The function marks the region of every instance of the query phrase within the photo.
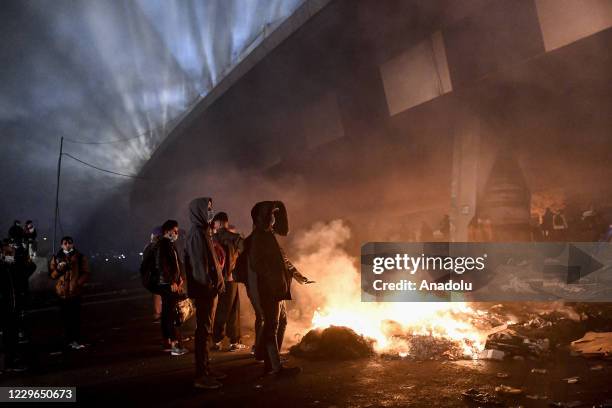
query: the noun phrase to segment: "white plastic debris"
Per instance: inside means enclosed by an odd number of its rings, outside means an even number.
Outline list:
[[[505,354],[503,351],[492,349],[485,349],[480,352],[478,356],[479,359],[492,360],[496,360],[500,361],[504,359]]]

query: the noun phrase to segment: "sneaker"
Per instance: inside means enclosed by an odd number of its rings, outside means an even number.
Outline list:
[[[226,374],[222,372],[211,369],[209,369],[208,372],[208,376],[216,380],[219,380],[227,378],[227,374]]]
[[[243,350],[247,348],[247,346],[243,344],[239,343],[231,343],[229,347],[229,352],[233,352]]]
[[[222,341],[215,343],[211,346],[211,350],[214,351],[220,351],[221,349]]]
[[[173,356],[180,356],[188,353],[188,350],[185,348],[176,346],[171,349],[170,354]]]
[[[218,389],[222,387],[222,384],[211,376],[206,376],[206,375],[196,379],[194,382],[194,388],[209,389]]]
[[[292,377],[297,375],[301,373],[302,369],[299,367],[286,367],[282,366],[279,371],[271,371],[270,374],[274,375],[278,378],[283,378]]]
[[[67,345],[73,350],[80,350],[85,348],[86,346],[75,341],[72,342]]]

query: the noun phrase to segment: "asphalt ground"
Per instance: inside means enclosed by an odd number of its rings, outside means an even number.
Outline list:
[[[232,353],[224,351],[212,353],[212,366],[228,374],[222,389],[213,391],[198,390],[193,387],[194,371],[193,339],[185,343],[191,353],[178,357],[172,357],[162,351],[160,345],[160,326],[152,321],[151,295],[136,286],[132,290],[104,291],[87,295],[83,310],[83,335],[88,347],[80,351],[64,350],[58,309],[51,305],[32,310],[26,318],[32,341],[23,347],[28,356],[29,371],[0,374],[0,386],[73,386],[77,388],[77,406],[128,406],[283,407],[473,407],[486,405],[470,402],[461,394],[472,387],[495,395],[494,388],[502,384],[523,389],[520,395],[497,395],[504,406],[547,407],[552,403],[560,402],[589,407],[612,401],[612,361],[587,359],[571,356],[567,349],[560,347],[550,358],[518,361],[417,361],[376,357],[347,361],[311,361],[289,357],[289,364],[302,366],[303,372],[295,378],[279,379],[262,375],[263,366],[252,358],[248,350]],[[244,319],[244,342],[250,344],[253,340],[250,320]],[[183,335],[193,336],[193,321],[183,326]],[[532,374],[531,368],[547,368],[547,374]],[[579,376],[578,383],[568,384],[563,378]],[[497,373],[506,373],[508,377],[498,378]]]

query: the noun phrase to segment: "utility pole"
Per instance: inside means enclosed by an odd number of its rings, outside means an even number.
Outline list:
[[[56,194],[55,204],[54,225],[52,247],[51,252],[53,253],[56,249],[56,242],[57,228],[59,212],[59,199],[60,183],[61,165],[63,153],[63,142],[64,138],[62,135],[60,142],[60,148],[58,162],[57,171]]]

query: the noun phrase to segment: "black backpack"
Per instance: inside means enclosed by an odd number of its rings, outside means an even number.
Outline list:
[[[141,280],[144,287],[153,293],[159,293],[159,281],[160,275],[156,263],[156,254],[158,247],[157,243],[150,243],[144,250],[140,270]]]

